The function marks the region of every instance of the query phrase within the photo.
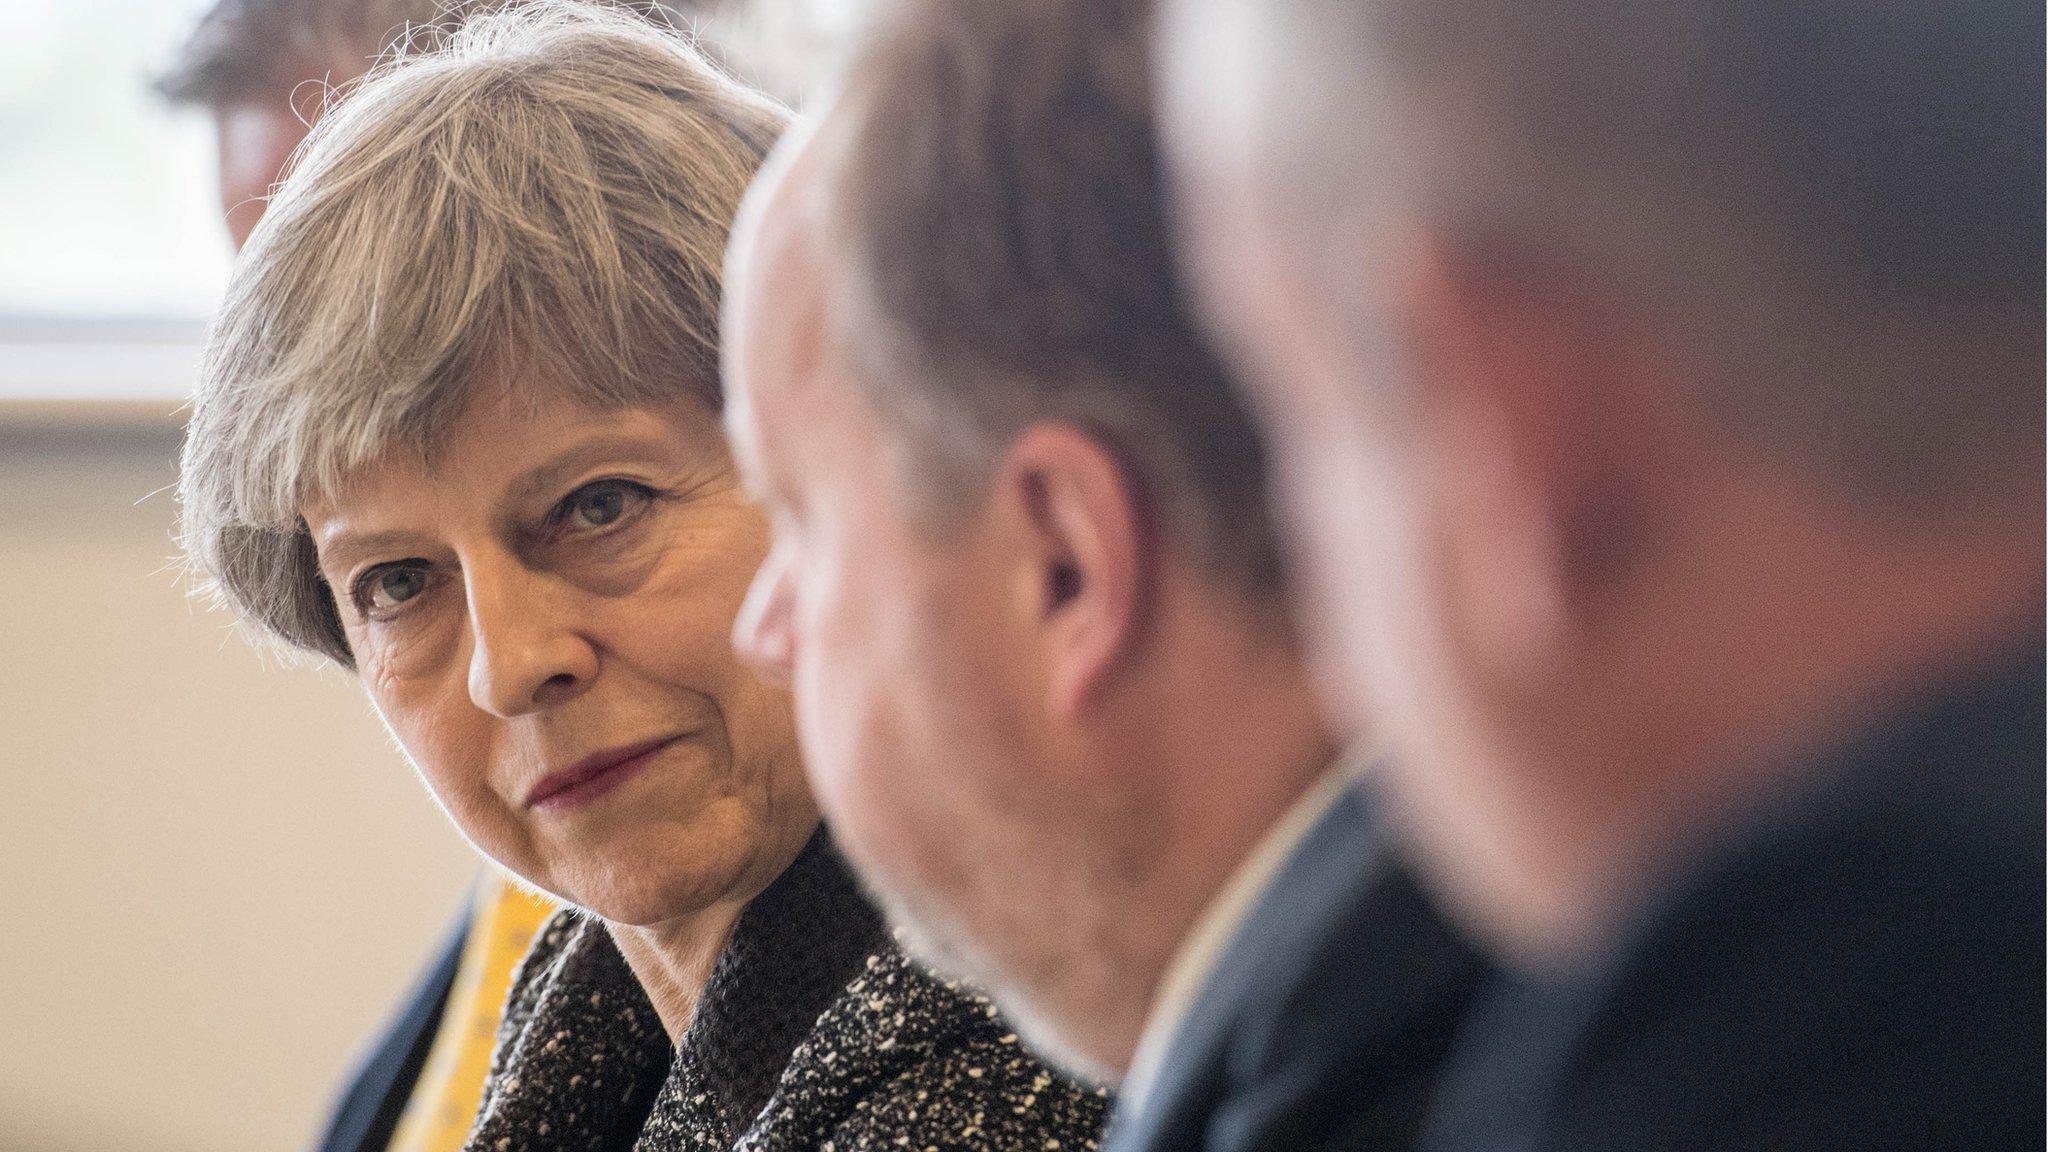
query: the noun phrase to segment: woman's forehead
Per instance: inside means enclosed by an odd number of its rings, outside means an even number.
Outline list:
[[[335,484],[302,500],[301,513],[310,523],[315,516],[329,517],[344,507],[415,501],[428,492],[480,503],[502,503],[557,496],[555,489],[593,468],[616,464],[638,464],[653,467],[730,466],[717,415],[701,402],[687,396],[661,407],[600,407],[558,395],[551,398],[491,398],[465,406],[430,444],[398,443],[341,474]]]

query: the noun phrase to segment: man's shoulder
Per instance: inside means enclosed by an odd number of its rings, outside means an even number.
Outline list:
[[[1407,1027],[1419,1008],[1449,996],[1459,999],[1478,973],[1477,955],[1443,922],[1395,856],[1367,793],[1348,788],[1278,873],[1225,952],[1197,1010],[1214,1012],[1231,1003],[1240,1004],[1230,1042],[1243,1073],[1256,1072],[1258,1061],[1284,1057],[1306,1045],[1336,1044],[1354,1052],[1372,1046],[1372,1037]]]
[[[1174,1039],[1141,1115],[1122,1118],[1117,1148],[1201,1146],[1248,1150],[1313,1146],[1337,1132],[1354,1131],[1397,1144],[1412,1132],[1482,967],[1475,953],[1444,925],[1396,861],[1366,793],[1348,788],[1305,836],[1240,925]]]
[[[1841,756],[1827,785],[1761,833],[1723,854],[1649,921],[1616,965],[1565,1070],[1552,1127],[1558,1141],[1579,1148],[1626,1147],[1648,1132],[1698,1132],[1704,1147],[1828,1146],[1858,1148],[2038,1145],[2042,1135],[2044,962],[2042,698],[2038,670],[1990,679],[1900,718]]]

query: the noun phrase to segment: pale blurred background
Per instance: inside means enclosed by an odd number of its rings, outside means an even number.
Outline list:
[[[281,667],[184,594],[171,539],[178,418],[203,320],[228,272],[229,249],[213,190],[213,143],[203,115],[164,108],[146,85],[205,4],[196,0],[0,0],[0,588],[0,696],[10,717],[0,756],[0,872],[9,905],[0,954],[0,1148],[31,1150],[300,1148],[311,1134],[340,1076],[443,932],[477,866],[468,848],[436,810],[347,676]]]
[[[165,108],[148,86],[207,3],[194,0],[0,0],[0,590],[0,697],[9,721],[0,748],[0,875],[7,906],[0,938],[0,1151],[295,1149],[306,1145],[359,1046],[381,1024],[444,933],[477,869],[476,858],[430,801],[347,675],[281,664],[185,593],[171,538],[179,417],[204,323],[229,269],[229,246],[214,196],[213,141],[203,113]],[[789,4],[761,12],[765,59],[796,76],[852,6]]]
[[[433,805],[345,675],[275,667],[230,631],[228,619],[190,604],[169,562],[175,423],[129,411],[22,414],[0,409],[0,587],[0,696],[12,717],[0,756],[0,865],[9,907],[0,945],[0,1149],[290,1149],[303,1146],[356,1047],[395,1003],[452,915],[476,867],[473,855]]]

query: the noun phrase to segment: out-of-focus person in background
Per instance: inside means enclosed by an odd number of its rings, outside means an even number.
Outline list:
[[[1384,857],[1373,810],[1355,786],[1370,746],[1346,750],[1322,721],[1280,597],[1280,561],[1265,510],[1262,455],[1247,414],[1178,300],[1143,68],[1152,6],[1146,2],[929,0],[893,6],[860,45],[815,133],[791,139],[750,197],[729,263],[728,427],[744,473],[771,513],[775,544],[735,632],[739,647],[792,685],[818,797],[842,842],[922,952],[990,990],[1034,1043],[1122,1094],[1110,1144],[1125,1149],[1398,1147],[1410,1139],[1479,968]]]
[[[921,969],[896,948],[822,829],[800,765],[787,694],[755,678],[730,648],[732,618],[768,543],[765,518],[742,494],[720,434],[716,312],[730,216],[786,115],[773,101],[727,79],[682,38],[605,7],[535,2],[472,17],[444,37],[412,45],[327,112],[249,239],[209,341],[183,462],[181,503],[188,554],[234,608],[284,642],[351,668],[444,809],[479,850],[522,880],[573,905],[546,924],[516,978],[468,1148],[674,1149],[765,1145],[1028,1150],[1087,1145],[1105,1102],[1036,1062],[986,1001]]]
[[[1405,840],[1448,903],[1514,971],[1476,1016],[1424,1139],[1434,1149],[2020,1148],[2043,1142],[2043,7],[2033,0],[1637,4],[1492,0],[1174,0],[1164,24],[1164,113],[1197,284],[1271,435],[1334,703],[1387,727]]]
[[[414,29],[456,17],[448,0],[221,0],[201,18],[158,87],[169,100],[206,109],[214,123],[220,200],[229,235],[238,250],[245,244],[291,158],[335,91],[363,76],[387,47]],[[477,1109],[513,971],[555,904],[486,868],[448,933],[380,1033],[373,1037],[340,1092],[316,1146],[320,1152],[453,1152],[465,1140]]]
[[[222,208],[233,243],[239,249],[262,214],[270,192],[293,153],[324,109],[329,93],[363,76],[386,48],[413,28],[432,25],[452,8],[448,0],[221,0],[198,21],[169,70],[156,83],[169,100],[206,109],[214,123]]]
[[[238,249],[263,213],[270,190],[334,92],[362,76],[385,50],[415,30],[435,28],[501,5],[507,0],[220,0],[200,20],[157,87],[170,101],[204,108],[214,119],[221,203],[232,240]],[[755,15],[744,0],[657,3],[646,0],[607,0],[622,10],[640,13],[657,23],[696,31],[700,47],[726,67],[750,78],[763,62],[798,56],[773,37],[799,42],[799,29],[787,14],[777,24]],[[800,60],[772,71],[784,89],[797,87]]]

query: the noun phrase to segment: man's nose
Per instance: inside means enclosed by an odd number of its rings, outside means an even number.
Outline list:
[[[733,641],[736,650],[765,679],[777,684],[786,684],[792,672],[795,650],[791,606],[791,559],[786,545],[774,545],[756,574],[734,622]]]

